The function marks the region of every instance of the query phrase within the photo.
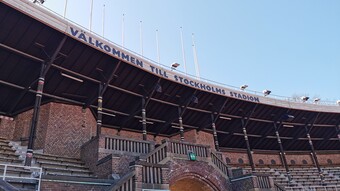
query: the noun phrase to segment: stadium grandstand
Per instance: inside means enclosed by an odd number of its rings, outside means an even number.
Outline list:
[[[88,190],[127,191],[236,191],[255,190],[260,191],[309,190],[335,191],[340,189],[340,104],[312,103],[307,97],[300,101],[272,98],[269,90],[262,95],[227,87],[185,75],[160,65],[127,49],[123,48],[56,14],[39,5],[27,0],[0,0],[0,184],[0,190]]]

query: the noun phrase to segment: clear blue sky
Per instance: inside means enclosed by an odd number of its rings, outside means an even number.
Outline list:
[[[188,74],[195,74],[191,35],[194,32],[201,77],[237,87],[244,84],[248,84],[251,90],[261,91],[265,89],[271,90],[272,94],[284,96],[304,95],[334,101],[340,99],[340,0],[317,1],[313,0],[257,0],[217,0],[213,1],[191,0],[134,0],[94,0],[93,19],[93,31],[102,35],[102,22],[103,4],[105,4],[105,30],[104,37],[121,45],[122,17],[124,13],[125,47],[140,54],[140,20],[142,23],[144,56],[156,61],[157,57],[156,40],[156,28],[159,32],[160,61],[164,65],[171,65],[174,61],[182,64],[178,70],[183,70],[183,66],[180,35],[180,27],[183,27],[183,34]],[[87,28],[89,24],[90,8],[90,0],[68,0],[66,17],[71,20]],[[44,5],[63,16],[65,0],[46,0]]]

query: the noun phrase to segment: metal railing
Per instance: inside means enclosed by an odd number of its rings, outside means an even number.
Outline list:
[[[107,191],[135,191],[135,171],[133,171],[128,173],[124,176],[114,185],[107,189]]]
[[[156,164],[157,164],[164,160],[167,156],[167,145],[168,145],[166,141],[165,143],[164,143],[155,149],[151,152],[145,157],[145,161],[149,163]]]
[[[275,191],[285,191],[285,187],[284,189],[281,185],[278,185],[275,181],[274,183],[274,187]]]
[[[105,144],[104,148],[110,150],[118,151],[122,151],[136,153],[143,153],[141,154],[149,153],[151,150],[151,142],[128,139],[120,137],[105,137]]]
[[[272,181],[270,176],[268,175],[263,175],[255,174],[256,178],[253,179],[253,182],[254,188],[272,188],[273,186],[273,181]]]
[[[157,164],[144,163],[142,169],[142,182],[148,184],[163,184],[162,169],[163,168],[156,165]]]
[[[205,158],[209,157],[209,146],[201,145],[190,143],[183,142],[171,140],[167,142],[169,142],[169,152],[180,155],[186,155],[186,156],[190,153],[188,152],[193,152],[199,157]]]
[[[2,180],[6,181],[6,179],[11,179],[26,180],[30,180],[35,181],[38,183],[37,187],[37,191],[40,191],[41,180],[42,172],[42,168],[38,167],[33,167],[16,165],[6,164],[0,164],[0,166],[3,166],[4,168],[0,170],[1,172],[3,169],[3,173],[0,176],[2,179]],[[12,175],[8,175],[10,171],[18,171],[18,170],[22,170],[20,171],[30,173],[30,177],[26,177],[20,176],[20,172],[18,176]],[[14,173],[11,174],[15,174],[15,172]]]
[[[229,174],[228,168],[227,164],[223,161],[219,155],[221,154],[217,153],[211,152],[211,159],[213,164],[219,169],[224,173],[222,174],[228,175],[226,176],[230,177]]]

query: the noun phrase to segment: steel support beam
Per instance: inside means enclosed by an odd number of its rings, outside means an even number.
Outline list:
[[[99,84],[98,98],[97,105],[98,103],[97,114],[97,126],[96,137],[100,137],[101,133],[102,121],[102,114],[103,110],[102,112],[103,102],[103,92],[104,94],[103,89],[103,84]]]
[[[30,132],[28,144],[25,161],[25,166],[31,166],[32,159],[33,155],[34,142],[36,133],[36,128],[39,117],[41,101],[43,94],[43,90],[45,81],[45,77],[49,69],[59,53],[65,42],[68,36],[64,36],[64,37],[61,41],[58,46],[55,50],[52,56],[45,66],[44,63],[41,67],[40,75],[39,77],[36,95],[34,108],[33,110],[33,114],[31,123]]]
[[[161,79],[162,78],[159,78],[153,87],[153,88],[150,93],[146,93],[149,95],[144,95],[141,97],[145,99],[144,104],[144,108],[146,108],[151,100],[152,98],[152,97],[156,91],[156,88],[159,83],[160,83]],[[135,117],[135,115],[137,115],[142,109],[141,109],[137,107],[136,111],[132,113],[130,113],[129,117],[128,115],[128,119],[127,117],[122,124],[124,124],[121,126],[125,126],[126,123]],[[121,130],[120,128],[119,131]],[[143,108],[143,106],[141,107]]]
[[[142,128],[143,136],[143,140],[147,140],[147,129],[146,124],[147,126],[146,115],[146,101],[145,97],[142,97]]]
[[[215,125],[216,119],[215,120],[214,115],[212,112],[211,116],[212,126],[213,133],[214,143],[216,151],[220,151],[218,140],[216,128],[216,123]]]
[[[193,94],[191,95],[193,96],[188,96],[190,97],[186,100],[185,105],[186,106],[182,106],[179,104],[176,106],[179,108],[183,107],[182,108],[184,109],[180,109],[179,116],[181,120],[183,115],[184,114],[192,100],[192,97],[196,94],[197,90],[195,90]],[[164,129],[165,128],[174,122],[177,118],[178,117],[171,119],[166,122],[162,127],[158,128],[158,130],[156,134],[156,136],[160,133],[161,129]]]
[[[103,83],[103,86],[101,90],[100,94],[103,96],[109,86],[110,83],[114,78],[115,77],[120,65],[121,65],[121,61],[120,60],[114,69],[111,73],[109,77],[107,78],[106,82]],[[85,105],[84,108],[88,108],[96,99],[96,96],[95,96],[89,100]],[[100,84],[102,84],[101,82]]]
[[[289,183],[290,184],[292,183],[292,179],[288,165],[286,158],[285,152],[283,147],[281,139],[279,134],[279,130],[282,126],[282,120],[280,120],[279,125],[277,125],[277,121],[276,121],[273,123],[274,125],[275,132],[280,149],[280,153],[284,168],[285,168]]]
[[[180,141],[184,141],[184,130],[183,126],[182,113],[181,107],[178,107],[178,113],[179,117],[178,118],[179,122],[180,134]]]
[[[310,134],[311,131],[314,126],[315,123],[318,118],[318,117],[320,113],[318,113],[314,118],[313,122],[310,124],[308,124],[308,121],[306,122],[305,127],[306,135],[308,139],[309,144],[311,151],[312,157],[314,161],[315,165],[318,170],[321,181],[321,182],[324,186],[325,183],[323,171],[321,170],[317,156],[315,150]]]
[[[249,161],[252,171],[253,173],[255,170],[255,165],[253,160],[252,153],[248,137],[247,132],[247,126],[249,122],[250,117],[252,116],[256,109],[258,105],[259,104],[256,104],[253,109],[247,117],[247,119],[246,120],[244,115],[241,120],[242,128],[244,135],[245,143],[246,141],[247,153]]]

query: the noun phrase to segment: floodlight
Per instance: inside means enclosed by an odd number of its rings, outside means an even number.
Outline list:
[[[197,97],[193,95],[192,98],[192,100],[191,101],[196,104],[198,103],[198,98]]]
[[[284,121],[288,121],[289,122],[293,121],[295,117],[293,115],[285,114],[283,115],[282,116],[282,120]]]
[[[155,87],[156,92],[161,93],[162,93],[162,87],[158,82]]]
[[[272,91],[265,89],[267,90],[263,90],[264,97],[265,96],[266,96],[270,94],[271,92]]]
[[[42,4],[46,1],[44,0],[34,0],[33,3],[37,3],[37,2],[41,4]]]
[[[249,86],[247,85],[243,85],[239,88],[242,90],[244,90]]]
[[[339,106],[340,104],[340,100],[337,100],[336,104],[337,103]]]
[[[302,96],[301,99],[304,103],[305,102],[310,98],[307,96]]]
[[[174,62],[171,66],[171,69],[175,69],[181,64],[175,62],[175,64]]]
[[[320,100],[320,98],[315,98],[314,101],[314,103],[318,103]]]

